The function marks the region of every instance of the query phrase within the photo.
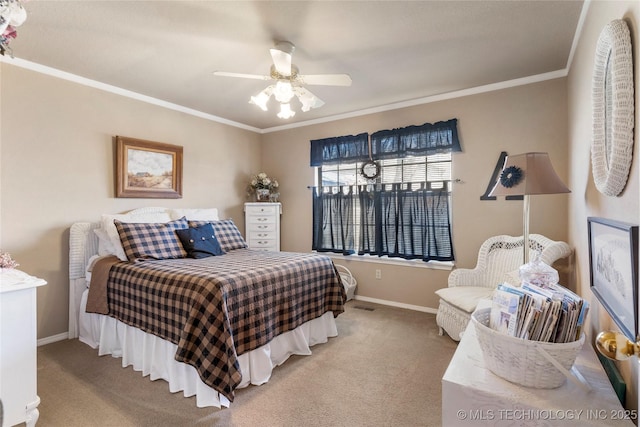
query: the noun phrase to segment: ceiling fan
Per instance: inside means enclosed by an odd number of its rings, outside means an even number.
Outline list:
[[[295,113],[291,108],[290,101],[295,95],[302,105],[302,112],[323,106],[324,102],[304,87],[304,85],[351,86],[352,80],[348,74],[333,74],[305,75],[299,74],[299,68],[292,63],[292,56],[295,46],[287,41],[280,41],[270,51],[273,62],[269,75],[246,74],[218,71],[212,73],[217,76],[247,78],[267,81],[271,80],[275,81],[256,96],[252,96],[249,102],[258,106],[263,110],[267,112],[267,104],[272,94],[281,105],[281,110],[277,116],[284,119],[293,117]]]

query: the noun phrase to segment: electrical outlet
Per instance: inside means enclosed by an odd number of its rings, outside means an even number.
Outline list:
[[[375,272],[375,278],[377,279],[381,279],[381,271],[380,269],[376,269]]]

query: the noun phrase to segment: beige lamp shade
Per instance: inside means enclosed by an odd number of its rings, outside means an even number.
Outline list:
[[[489,196],[523,196],[523,264],[527,264],[529,259],[529,225],[530,195],[569,193],[570,191],[555,172],[547,153],[533,152],[506,157],[505,164],[497,181]]]
[[[520,154],[507,157],[503,170],[489,196],[502,196],[525,195],[548,194],[569,193],[571,192],[558,176],[553,167],[547,153],[535,152],[530,153]]]

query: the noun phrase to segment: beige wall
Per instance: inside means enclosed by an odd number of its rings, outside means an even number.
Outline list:
[[[259,169],[261,153],[260,135],[30,71],[2,63],[0,67],[1,107],[2,111],[0,189],[0,247],[11,254],[21,264],[20,269],[47,280],[49,285],[38,289],[38,338],[44,338],[63,333],[68,330],[68,229],[75,221],[97,221],[102,213],[115,213],[145,206],[194,207],[218,207],[222,217],[232,217],[241,228],[243,224],[242,206],[248,177]],[[118,199],[114,197],[114,151],[113,138],[115,134],[184,146],[183,198],[174,200],[158,199]]]
[[[569,199],[569,241],[575,248],[575,281],[581,294],[591,299],[593,306],[590,314],[591,324],[590,339],[603,329],[616,329],[610,318],[590,292],[587,216],[601,217],[639,224],[639,192],[640,176],[638,163],[639,147],[639,114],[640,98],[638,94],[640,87],[638,75],[640,52],[639,46],[640,38],[638,23],[640,16],[640,3],[636,1],[593,1],[590,5],[568,78],[569,168],[569,186],[574,190]],[[598,192],[591,176],[590,149],[592,130],[591,83],[595,53],[598,38],[604,26],[614,19],[625,19],[631,30],[635,75],[635,101],[636,115],[634,157],[627,186],[619,197],[608,197]],[[617,363],[627,384],[627,407],[638,408],[638,360],[635,358],[629,361]]]
[[[284,212],[282,218],[282,246],[285,251],[307,251],[311,250],[311,194],[307,187],[314,184],[314,169],[309,166],[310,139],[355,134],[457,118],[463,152],[453,155],[453,177],[463,181],[454,185],[453,212],[454,247],[458,266],[474,267],[480,244],[487,238],[497,234],[522,235],[522,201],[481,201],[501,151],[513,154],[535,151],[547,151],[561,178],[567,180],[567,124],[566,79],[557,79],[544,82],[354,118],[263,135],[263,170],[279,178]],[[338,260],[350,268],[358,280],[358,295],[410,305],[436,309],[438,304],[434,291],[446,286],[448,271]],[[530,231],[559,240],[567,240],[567,196],[563,195],[532,196]],[[382,280],[375,280],[375,269],[381,269]]]
[[[120,212],[143,206],[220,207],[222,216],[234,218],[243,230],[242,207],[247,176],[261,169],[280,179],[283,206],[282,245],[285,251],[309,251],[311,247],[311,192],[306,188],[314,183],[313,169],[309,165],[309,140],[457,118],[463,152],[454,154],[454,177],[463,181],[455,185],[453,201],[454,242],[458,266],[473,267],[481,241],[494,234],[522,234],[521,201],[481,201],[501,150],[513,154],[530,151],[548,151],[561,177],[566,178],[567,151],[566,82],[560,79],[323,124],[259,135],[2,63],[1,68],[2,100],[0,224],[2,249],[11,253],[28,273],[45,278],[50,284],[38,290],[39,339],[67,331],[68,265],[68,229],[73,222],[97,220],[102,213]],[[121,135],[184,146],[184,197],[178,200],[118,199],[114,197],[113,135]],[[348,265],[358,279],[358,295],[433,310],[438,306],[434,291],[446,285],[448,271],[349,261]],[[566,195],[535,197],[532,202],[531,231],[557,239],[567,239]],[[382,280],[374,279],[374,269],[381,269]]]

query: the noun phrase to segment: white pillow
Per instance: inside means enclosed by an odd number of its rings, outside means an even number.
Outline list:
[[[209,208],[207,209],[171,209],[170,212],[172,220],[176,220],[185,217],[190,221],[214,221],[219,220],[218,212],[218,208]]]
[[[97,228],[93,230],[98,238],[98,255],[100,256],[115,255],[116,253],[115,249],[111,241],[109,236],[105,230],[101,228]]]
[[[107,234],[113,246],[113,255],[124,261],[128,260],[123,249],[118,232],[114,223],[115,218],[124,223],[165,223],[171,221],[171,217],[168,212],[154,212],[152,213],[141,213],[137,214],[133,213],[113,215],[109,214],[103,214],[101,220],[102,228]]]

